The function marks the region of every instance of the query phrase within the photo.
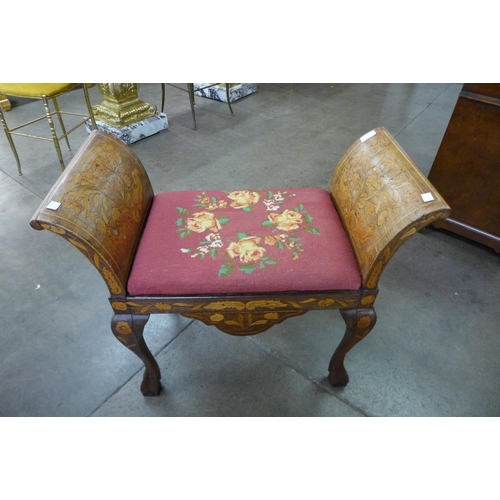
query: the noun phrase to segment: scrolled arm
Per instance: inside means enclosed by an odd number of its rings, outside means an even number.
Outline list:
[[[126,295],[126,285],[135,253],[154,195],[148,176],[137,156],[124,143],[103,131],[94,131],[87,139],[34,214],[30,223],[33,228],[39,230],[46,229],[62,236],[86,256],[102,276],[112,295]]]
[[[330,191],[332,198],[354,250],[363,279],[363,287],[376,289],[381,273],[398,248],[412,235],[435,220],[448,217],[451,209],[437,191],[385,128],[380,127],[355,142],[346,152],[337,165],[331,180]]]

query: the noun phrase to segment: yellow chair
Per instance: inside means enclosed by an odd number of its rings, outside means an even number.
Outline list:
[[[195,114],[195,92],[200,91],[217,86],[218,85],[223,85],[218,83],[195,89],[193,83],[187,83],[187,89],[168,83],[168,85],[188,93],[192,112],[193,126],[194,130],[197,130],[197,126]],[[234,115],[231,104],[230,99],[230,83],[225,83],[226,94],[227,102],[230,111],[232,115]],[[162,93],[162,104],[161,111],[164,112],[165,96],[165,83],[161,83]]]
[[[17,97],[33,99],[41,99],[45,109],[45,115],[22,124],[13,128],[9,128],[5,120],[5,116],[3,111],[0,106],[0,119],[12,150],[17,162],[19,175],[22,175],[20,160],[12,138],[13,135],[16,135],[35,138],[43,140],[53,141],[55,146],[61,167],[64,171],[65,166],[60,147],[59,141],[64,138],[69,149],[71,149],[67,136],[77,128],[85,123],[90,118],[94,129],[97,129],[91,106],[87,85],[82,85],[88,112],[88,114],[84,114],[60,110],[57,97],[76,88],[80,84],[74,83],[0,83],[0,94]],[[51,132],[51,138],[44,137],[17,132],[15,131],[46,118],[48,121]],[[68,131],[66,131],[62,118],[62,114],[85,117],[86,118]],[[57,115],[63,134],[59,136],[55,128],[53,119],[53,115]],[[53,101],[54,111],[51,110],[50,101]]]

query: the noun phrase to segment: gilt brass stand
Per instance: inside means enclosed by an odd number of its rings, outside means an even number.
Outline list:
[[[139,83],[99,83],[98,88],[104,98],[102,103],[93,107],[94,116],[99,129],[110,133],[127,144],[131,144],[168,128],[168,121],[165,113],[157,113],[157,107],[138,99]],[[90,133],[93,129],[91,124],[87,122],[87,129]]]

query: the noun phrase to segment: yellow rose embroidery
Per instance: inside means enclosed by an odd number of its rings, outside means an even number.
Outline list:
[[[257,192],[241,191],[234,191],[229,193],[227,197],[233,200],[230,206],[237,209],[249,207],[250,205],[255,204],[260,200],[260,196]]]
[[[302,214],[299,213],[293,210],[287,210],[280,214],[276,213],[270,213],[268,217],[271,222],[280,230],[289,231],[294,230],[299,228],[299,224],[302,224]]]
[[[206,208],[209,210],[215,210],[219,208],[226,208],[227,204],[227,202],[220,200],[221,201],[210,203],[208,203]]]
[[[218,200],[214,197],[209,197],[205,191],[195,198],[196,203],[197,202],[196,206],[202,207],[208,210],[216,210],[222,208],[226,208],[227,202],[223,200]]]
[[[207,230],[214,232],[218,232],[221,228],[219,221],[215,218],[214,214],[209,212],[203,211],[194,214],[186,220],[186,228],[191,231],[199,233],[203,232]]]
[[[237,270],[250,274],[257,270],[264,270],[270,266],[277,265],[279,261],[265,253],[280,250],[290,250],[292,260],[297,260],[304,250],[305,244],[302,237],[304,233],[320,234],[319,229],[311,225],[313,217],[302,203],[295,202],[295,208],[285,209],[281,206],[290,198],[296,198],[295,194],[281,191],[275,192],[233,191],[225,195],[229,201],[219,199],[220,193],[204,191],[195,196],[193,205],[198,211],[192,215],[188,208],[176,207],[179,217],[175,223],[178,228],[176,231],[181,239],[192,239],[193,233],[204,233],[201,241],[194,241],[194,246],[189,244],[181,247],[179,251],[193,258],[217,260],[225,258],[218,272],[218,277],[225,278],[231,275]],[[244,232],[247,228],[243,225],[234,228],[237,236],[236,241],[226,236],[222,227],[230,222],[231,217],[229,207],[239,209],[243,212],[252,212],[262,207],[253,205],[258,204],[262,199],[268,213],[261,225],[263,233],[267,229],[271,234],[263,234],[253,229],[251,234]]]
[[[261,242],[261,237],[250,236],[239,240],[238,242],[232,242],[227,249],[227,254],[232,258],[238,257],[242,263],[247,263],[260,260],[264,256],[265,250],[264,248],[257,245]]]

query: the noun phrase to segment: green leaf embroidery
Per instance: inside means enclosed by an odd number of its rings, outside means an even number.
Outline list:
[[[229,220],[229,218],[228,217],[225,217],[217,219],[221,225],[226,224]]]
[[[183,226],[184,224],[184,220],[183,218],[179,218],[176,222],[176,225],[179,226]]]
[[[237,235],[238,240],[240,240],[248,237],[248,234],[243,232],[238,232]]]
[[[311,233],[316,234],[320,234],[320,231],[316,228],[312,226],[305,226],[304,229],[305,230]]]
[[[193,233],[189,230],[184,229],[186,228],[181,228],[176,231],[180,233],[180,237],[183,238],[186,236],[189,236]]]
[[[232,274],[234,270],[234,267],[232,262],[227,262],[222,265],[220,269],[219,268],[218,276],[222,277],[226,277]]]
[[[183,208],[179,207],[176,208],[176,209],[179,214],[189,214],[189,211]]]
[[[262,226],[268,227],[269,226],[274,226],[273,222],[270,221],[270,220],[266,220],[262,222]]]
[[[253,212],[252,207],[248,206],[247,207],[243,207],[242,210],[245,212]]]
[[[264,269],[268,266],[266,265],[277,265],[277,261],[269,259],[269,257],[264,257],[260,262],[260,268]]]
[[[248,274],[252,274],[256,267],[254,264],[244,264],[240,265],[240,270],[243,271]]]

